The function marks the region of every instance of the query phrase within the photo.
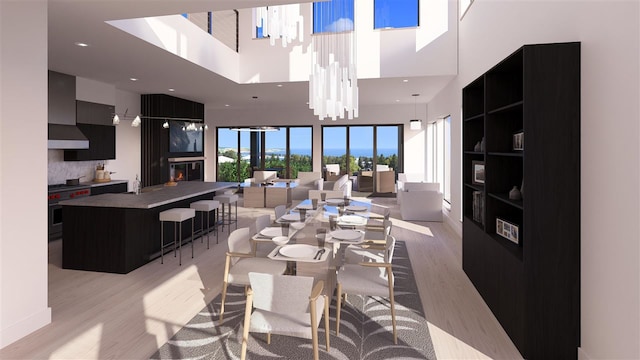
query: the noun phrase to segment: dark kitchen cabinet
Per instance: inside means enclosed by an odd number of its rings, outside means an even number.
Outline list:
[[[108,193],[123,193],[128,191],[128,185],[125,181],[124,183],[109,184],[105,185],[93,186],[91,188],[91,196],[103,194]]]
[[[114,106],[81,101],[76,101],[76,124],[89,141],[89,149],[75,150],[64,150],[64,161],[104,160],[115,159],[116,131],[115,126],[112,125],[112,120],[115,110]]]
[[[577,349],[580,345],[580,43],[525,45],[463,89],[463,269],[523,356],[528,359],[577,359]],[[510,199],[509,192],[515,186],[523,188],[522,199]]]

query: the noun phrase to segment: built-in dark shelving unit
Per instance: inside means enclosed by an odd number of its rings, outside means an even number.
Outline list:
[[[463,89],[463,268],[475,286],[524,357],[528,359],[577,359],[580,333],[580,43],[555,43],[523,46]],[[518,227],[518,241],[514,242],[497,233],[496,219],[501,219]],[[483,183],[474,182],[473,164],[484,163]],[[514,150],[513,134],[523,132],[523,150]],[[509,199],[509,191],[515,186],[523,188],[522,200]],[[476,144],[483,140],[484,147],[477,149]]]

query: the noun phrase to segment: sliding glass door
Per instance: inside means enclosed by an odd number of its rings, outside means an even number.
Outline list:
[[[218,181],[226,181],[241,182],[252,176],[252,172],[256,170],[277,170],[279,178],[296,178],[299,171],[312,171],[312,127],[281,127],[271,131],[261,131],[250,128],[217,128],[218,157],[217,176]]]
[[[392,192],[395,185],[395,180],[397,173],[402,172],[402,125],[395,125],[365,126],[322,126],[323,164],[326,180],[332,180],[336,178],[334,169],[339,165],[339,175],[349,174],[354,184],[354,189],[363,192]]]

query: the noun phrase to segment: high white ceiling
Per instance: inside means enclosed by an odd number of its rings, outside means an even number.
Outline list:
[[[104,22],[109,20],[233,9],[248,8],[273,4],[311,2],[307,0],[127,0],[50,0],[48,23],[48,53],[49,69],[114,85],[120,89],[142,94],[163,93],[203,103],[228,103],[237,108],[252,106],[255,102],[251,96],[258,96],[261,102],[274,106],[289,106],[293,104],[304,104],[308,99],[308,82],[287,83],[276,92],[273,84],[238,84],[146,42],[119,30]],[[369,79],[359,80],[360,95],[359,100],[361,105],[383,104],[414,103],[413,93],[420,93],[417,103],[426,103],[451,80],[451,76],[412,77],[405,83],[399,78]],[[91,45],[84,48],[76,46],[75,42],[83,42]],[[142,80],[134,82],[129,79],[133,74]],[[169,92],[168,88],[175,88],[177,92]]]

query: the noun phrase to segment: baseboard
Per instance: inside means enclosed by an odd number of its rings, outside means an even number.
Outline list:
[[[585,351],[580,347],[578,347],[578,360],[591,360],[591,356],[590,358]]]
[[[451,217],[451,211],[447,209],[443,209],[444,221],[459,237],[462,237],[462,225],[460,221]]]
[[[1,330],[0,331],[0,349],[1,349],[31,333],[51,323],[51,308],[49,306],[43,310],[26,318],[19,322]]]

